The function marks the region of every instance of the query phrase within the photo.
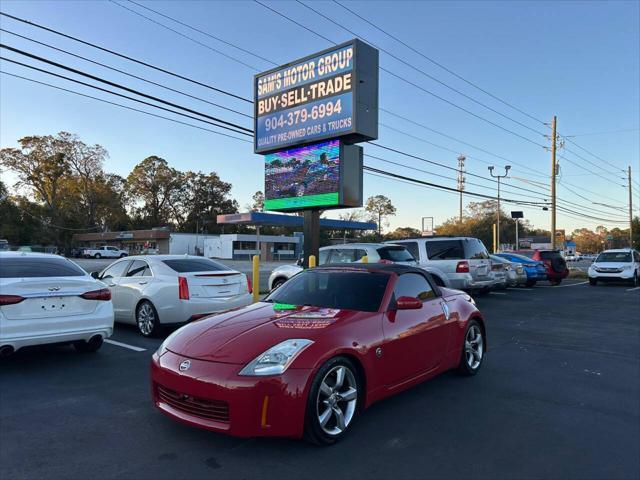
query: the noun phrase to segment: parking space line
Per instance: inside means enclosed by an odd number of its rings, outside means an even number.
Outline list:
[[[551,285],[542,285],[536,287],[543,288],[559,288],[576,286],[586,284],[588,283],[588,281],[584,281],[582,282],[574,283],[570,284],[560,285],[555,286]]]
[[[638,287],[631,288],[626,290],[628,292],[638,290],[640,289],[640,286]]]
[[[507,293],[503,292],[497,292],[491,291],[493,292],[489,292],[489,294],[494,295],[507,295]]]
[[[108,339],[105,339],[104,342],[107,343],[124,348],[132,350],[138,352],[146,351],[146,349],[144,348],[139,347],[127,344],[112,340]]]

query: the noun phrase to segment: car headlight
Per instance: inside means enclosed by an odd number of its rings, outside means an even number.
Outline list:
[[[278,375],[284,373],[289,366],[300,352],[313,343],[313,340],[303,339],[289,339],[278,344],[272,347],[257,357],[244,367],[239,373],[239,375],[250,376],[257,376]]]
[[[624,267],[623,265],[623,270],[630,270],[634,267],[631,265],[625,265]]]

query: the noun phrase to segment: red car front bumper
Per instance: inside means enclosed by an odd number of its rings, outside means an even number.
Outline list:
[[[155,405],[164,414],[176,420],[189,425],[241,437],[272,436],[301,437],[303,432],[307,393],[311,370],[290,368],[282,375],[261,377],[241,376],[237,374],[243,365],[230,364],[190,359],[168,351],[161,356],[153,355],[151,365],[152,394]],[[189,360],[191,364],[188,370],[181,372],[178,367],[184,360]]]

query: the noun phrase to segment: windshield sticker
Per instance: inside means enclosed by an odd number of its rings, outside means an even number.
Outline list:
[[[275,325],[280,328],[297,329],[320,329],[325,328],[331,324],[336,320],[334,319],[312,319],[306,320],[304,319],[287,317],[282,319],[275,322]]]
[[[323,308],[318,309],[314,309],[310,311],[304,309],[289,316],[288,318],[307,319],[323,319],[334,318],[339,314],[340,310],[339,309]]]
[[[276,311],[291,310],[295,310],[299,308],[298,306],[290,304],[282,303],[275,303],[272,308]]]

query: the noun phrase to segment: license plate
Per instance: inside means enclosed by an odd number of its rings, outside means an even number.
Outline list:
[[[478,275],[485,276],[487,275],[488,270],[487,266],[483,266],[485,265],[477,267],[476,271]]]
[[[40,307],[42,311],[52,312],[55,311],[60,311],[64,310],[65,306],[65,297],[51,297],[43,299],[40,303]]]

